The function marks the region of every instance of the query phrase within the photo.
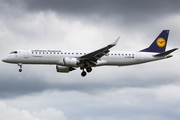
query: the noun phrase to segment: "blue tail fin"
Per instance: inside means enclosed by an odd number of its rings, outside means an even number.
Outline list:
[[[153,52],[160,53],[165,51],[167,43],[169,32],[169,30],[163,30],[159,35],[149,47],[140,51],[141,52]]]

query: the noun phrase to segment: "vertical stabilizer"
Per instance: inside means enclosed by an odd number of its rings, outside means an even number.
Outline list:
[[[155,52],[160,53],[165,51],[168,39],[169,31],[170,30],[163,30],[159,35],[149,47],[140,51],[141,52]]]

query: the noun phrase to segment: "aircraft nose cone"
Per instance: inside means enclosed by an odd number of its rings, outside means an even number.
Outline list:
[[[6,57],[2,59],[3,62],[7,62],[7,57]]]

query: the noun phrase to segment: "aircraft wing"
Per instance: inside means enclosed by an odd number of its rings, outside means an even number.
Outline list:
[[[111,51],[109,49],[116,45],[120,37],[118,37],[116,41],[114,43],[110,44],[107,46],[100,49],[87,54],[80,57],[77,59],[84,61],[92,61],[97,62],[97,60],[98,60],[109,52]]]

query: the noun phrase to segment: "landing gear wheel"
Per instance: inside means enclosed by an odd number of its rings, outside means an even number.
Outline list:
[[[86,76],[86,72],[84,70],[81,74],[82,77]]]
[[[19,69],[19,72],[22,72],[22,69]]]
[[[86,69],[86,70],[88,73],[92,71],[92,69],[93,68],[89,67],[87,68]]]
[[[22,63],[21,63],[16,64],[20,67],[19,72],[22,72]]]

